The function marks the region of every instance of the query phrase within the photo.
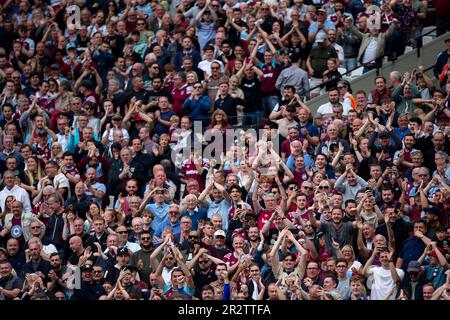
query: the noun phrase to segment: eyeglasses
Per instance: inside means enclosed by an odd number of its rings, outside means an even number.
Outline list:
[[[326,13],[322,12],[318,12],[317,14],[318,16],[322,15],[326,15]]]

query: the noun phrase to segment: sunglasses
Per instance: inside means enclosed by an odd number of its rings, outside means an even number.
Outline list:
[[[329,189],[329,186],[319,186],[319,188],[317,189],[321,190],[325,189]]]
[[[202,86],[194,86],[194,89],[202,89]]]
[[[93,273],[99,274],[104,272],[101,270],[94,270]]]
[[[199,239],[199,236],[189,236],[188,239]]]
[[[151,239],[151,237],[141,237],[141,240],[146,241]]]
[[[31,227],[31,229],[41,229],[41,227],[39,226],[33,226],[35,227]]]
[[[303,186],[304,189],[309,190],[313,190],[313,187],[307,186]]]
[[[129,232],[127,231],[117,231],[117,233],[122,234],[126,234]]]

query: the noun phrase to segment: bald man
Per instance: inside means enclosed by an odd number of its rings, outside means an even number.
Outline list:
[[[73,254],[69,257],[68,262],[73,265],[77,265],[79,261],[79,258],[83,255],[84,251],[83,243],[81,237],[77,236],[73,236],[69,241],[69,246]]]

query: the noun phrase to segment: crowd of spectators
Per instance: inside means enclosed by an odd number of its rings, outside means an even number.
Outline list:
[[[450,37],[445,40],[446,49],[438,56],[431,78],[423,65],[377,77],[372,91],[354,91],[337,68],[352,70],[361,65],[365,72],[380,67],[384,58],[395,60],[404,53],[406,46],[416,46],[427,15],[428,1],[412,0],[310,0],[278,1],[190,0],[100,0],[92,1],[0,0],[0,209],[0,300],[369,300],[449,300],[450,290],[449,251],[450,173],[450,69]],[[433,0],[438,35],[447,32],[450,2]],[[308,106],[308,99],[323,93],[329,100],[313,112]],[[210,155],[206,152],[214,141],[217,149]]]

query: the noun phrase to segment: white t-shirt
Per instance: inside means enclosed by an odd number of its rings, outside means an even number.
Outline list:
[[[394,283],[390,269],[384,269],[383,267],[379,267],[373,266],[366,272],[370,275],[372,275],[373,280],[371,287],[371,300],[383,300]],[[396,268],[397,273],[402,281],[404,277],[404,270]],[[391,296],[390,300],[394,300],[397,293],[398,289],[395,289],[395,292]]]
[[[362,62],[363,64],[368,63],[374,63],[376,58],[376,52],[378,44],[378,42],[376,38],[371,37],[371,39],[363,55]]]

